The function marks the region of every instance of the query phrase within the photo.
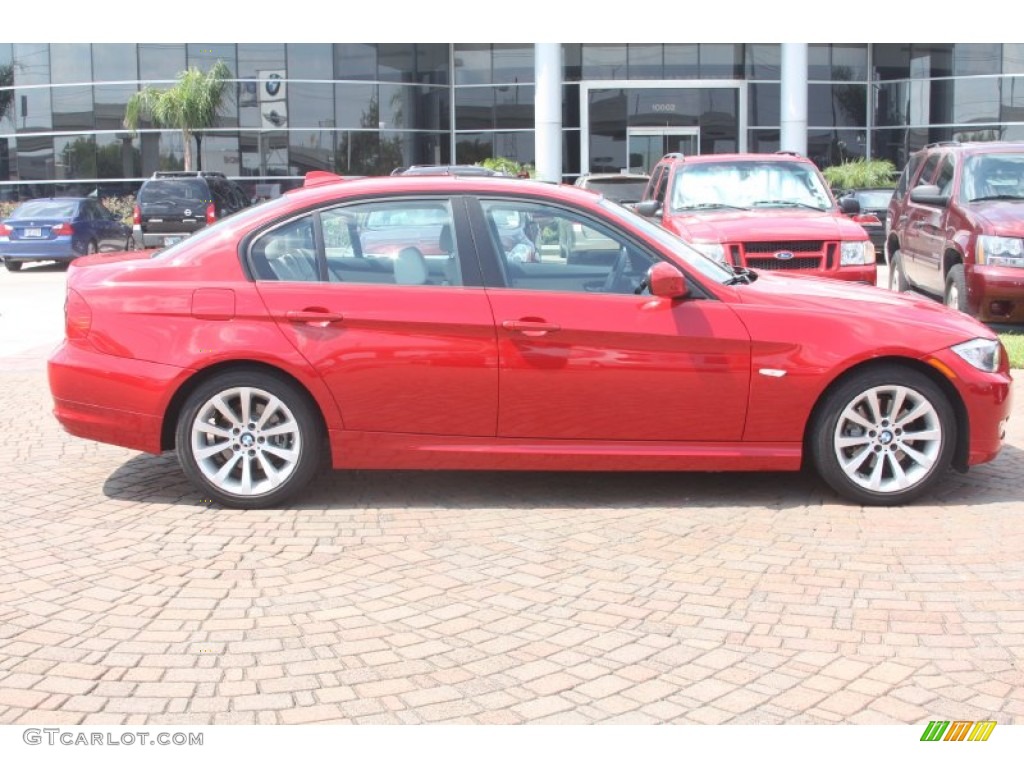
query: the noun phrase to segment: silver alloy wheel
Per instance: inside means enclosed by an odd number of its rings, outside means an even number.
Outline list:
[[[944,436],[939,414],[931,401],[912,388],[899,385],[884,385],[870,388],[853,398],[839,416],[833,437],[833,447],[841,470],[850,481],[863,488],[878,493],[894,493],[911,488],[929,476],[942,452]]]
[[[275,395],[257,387],[232,387],[218,392],[201,405],[190,428],[192,457],[203,476],[220,490],[242,497],[261,496],[283,485],[295,470],[303,447],[299,425],[292,411]]]

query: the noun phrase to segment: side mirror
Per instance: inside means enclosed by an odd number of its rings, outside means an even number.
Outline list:
[[[949,200],[948,196],[940,194],[938,186],[934,185],[922,185],[912,189],[910,193],[910,201],[917,203],[927,205],[945,207]]]
[[[840,209],[843,214],[848,215],[855,215],[860,213],[861,207],[859,201],[851,197],[844,197],[839,200]]]
[[[647,273],[646,282],[652,295],[672,299],[680,299],[686,297],[689,291],[684,274],[675,266],[667,262],[658,262],[650,267]]]
[[[649,218],[656,216],[661,209],[661,206],[658,200],[654,199],[637,202],[634,207],[635,212],[642,216]]]

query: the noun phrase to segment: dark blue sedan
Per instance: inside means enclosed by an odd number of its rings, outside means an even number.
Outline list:
[[[66,263],[80,256],[93,253],[131,250],[135,247],[131,226],[126,224],[94,198],[80,197],[35,199],[24,203],[14,210],[9,218],[0,223],[0,255],[7,270],[18,271],[25,262],[49,260]]]

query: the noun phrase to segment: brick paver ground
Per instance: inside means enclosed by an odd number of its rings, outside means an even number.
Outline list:
[[[349,722],[364,723],[913,723],[932,718],[1024,722],[1024,388],[1018,381],[1009,443],[997,461],[963,476],[952,474],[929,500],[901,509],[867,509],[841,502],[811,475],[338,472],[323,475],[295,507],[271,511],[234,511],[203,505],[170,456],[153,457],[68,437],[55,424],[39,355],[0,361],[0,488],[0,723],[165,724]]]

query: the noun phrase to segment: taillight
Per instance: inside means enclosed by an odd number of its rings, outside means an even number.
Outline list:
[[[137,203],[133,208],[133,223],[136,225],[141,225],[142,221],[142,218],[140,206]]]
[[[13,232],[12,228],[4,224],[0,224],[0,236],[10,236]]]
[[[67,292],[65,307],[65,331],[68,339],[85,339],[90,332],[92,319],[91,310],[81,295],[74,290],[69,288]]]
[[[65,222],[51,228],[52,234],[56,236],[69,236],[73,235],[74,231],[72,224]]]
[[[215,204],[209,203],[206,208],[206,220],[207,224],[211,224],[215,222],[217,218],[216,209]]]

